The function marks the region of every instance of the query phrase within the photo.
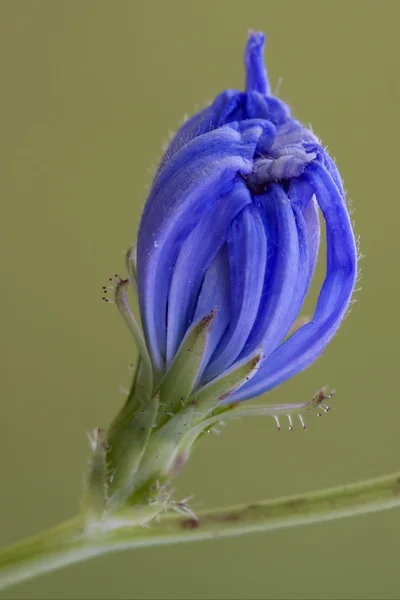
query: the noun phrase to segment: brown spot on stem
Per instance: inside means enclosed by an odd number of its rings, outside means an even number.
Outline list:
[[[288,508],[296,510],[294,509],[296,509],[303,505],[305,502],[304,498],[296,498],[289,500],[286,504]]]
[[[181,525],[183,529],[195,529],[199,527],[200,525],[200,521],[196,519],[192,518],[188,519],[186,519],[181,521]]]

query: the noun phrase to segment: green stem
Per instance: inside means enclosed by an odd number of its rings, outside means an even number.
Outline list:
[[[77,517],[58,526],[0,551],[0,589],[49,571],[105,553],[124,549],[233,536],[259,531],[263,531],[313,523],[384,510],[400,506],[400,472],[390,475],[353,484],[310,493],[199,513],[198,520],[181,514],[170,513],[151,523],[149,528],[140,527],[134,521],[134,513],[125,512],[84,529],[83,517]]]

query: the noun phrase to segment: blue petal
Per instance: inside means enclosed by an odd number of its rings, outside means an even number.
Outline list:
[[[333,159],[329,156],[327,152],[320,147],[320,155],[322,159],[322,162],[331,176],[333,180],[340,192],[343,197],[345,197],[345,192],[343,187],[343,183],[340,176]]]
[[[302,142],[303,147],[305,148],[307,152],[312,152],[316,154],[318,162],[324,166],[332,178],[341,195],[345,198],[345,192],[343,187],[343,183],[337,168],[334,161],[318,142],[316,143],[312,141],[303,139]]]
[[[286,146],[282,149],[277,150],[266,157],[259,159],[255,162],[253,172],[248,179],[250,184],[254,189],[261,188],[265,188],[267,183],[282,180],[288,180],[294,177],[299,177],[303,172],[307,164],[316,159],[316,154],[312,153],[307,153],[301,145],[294,144],[290,146]]]
[[[232,104],[232,109],[229,115],[225,114],[225,122],[237,120],[239,121],[251,118],[258,118],[270,121],[274,125],[279,127],[287,121],[290,117],[290,109],[285,103],[278,98],[264,95],[256,91],[238,93],[236,99],[237,103],[235,107]],[[220,124],[223,124],[222,119]]]
[[[309,185],[311,193],[315,194],[326,222],[327,252],[327,271],[325,280],[321,290],[313,320],[302,327],[278,348],[264,363],[254,379],[231,399],[241,400],[258,395],[274,387],[310,365],[322,352],[337,330],[347,310],[354,287],[357,271],[357,255],[354,237],[344,197],[326,168],[318,164],[311,164],[302,178],[304,185]]]
[[[289,326],[279,344],[287,334],[298,316],[309,288],[314,264],[312,264],[310,257],[310,249],[308,225],[304,215],[296,205],[292,203],[292,209],[294,214],[297,228],[299,251],[299,267],[297,280],[293,288],[291,304],[286,314],[287,325]]]
[[[198,137],[194,139],[177,152],[160,173],[153,186],[143,212],[138,235],[138,258],[137,267],[140,310],[146,339],[155,370],[159,374],[163,372],[165,366],[166,344],[166,314],[168,290],[174,264],[185,239],[198,223],[200,218],[213,206],[220,196],[228,193],[232,188],[237,173],[248,174],[252,168],[254,152],[263,129],[259,122],[249,120],[239,124],[233,123]]]
[[[228,325],[230,318],[230,270],[227,245],[225,242],[218,254],[211,264],[204,278],[198,300],[193,322],[197,323],[198,321],[215,309],[216,313],[210,333],[202,366],[204,370],[221,339]]]
[[[303,276],[303,264],[300,264],[299,241],[295,216],[290,201],[280,184],[270,184],[264,194],[254,199],[260,205],[266,230],[268,253],[266,274],[263,287],[263,296],[256,322],[243,351],[241,358],[258,347],[263,347],[265,357],[272,352],[285,336],[292,323],[287,318],[287,314],[292,312],[294,302],[298,311],[298,301],[293,297],[299,275]]]
[[[297,206],[302,213],[307,231],[307,235],[309,255],[309,268],[307,282],[307,289],[309,286],[313,276],[318,256],[320,240],[320,229],[318,205],[313,191],[307,183],[304,183],[300,178],[295,178],[290,181],[288,190],[288,194],[293,206]]]
[[[302,140],[307,140],[315,143],[319,142],[315,135],[298,121],[292,118],[290,118],[276,128],[276,136],[272,147],[272,151],[280,149],[283,154],[283,152],[285,147],[297,144]]]
[[[243,209],[233,222],[228,233],[228,246],[230,269],[230,291],[231,305],[229,326],[216,350],[215,355],[205,373],[205,378],[210,379],[214,378],[230,366],[240,354],[252,328],[257,315],[262,294],[266,260],[266,239],[263,222],[259,213],[254,206],[250,205]]]
[[[240,119],[230,118],[232,114],[236,112],[241,100],[243,93],[236,90],[225,90],[214,100],[212,104],[199,112],[185,122],[179,129],[174,136],[165,153],[158,170],[157,176],[176,152],[193,139],[198,136],[213,130],[226,123],[239,120]]]
[[[309,252],[309,267],[307,284],[307,288],[310,286],[314,273],[318,257],[320,242],[320,228],[318,204],[314,195],[305,210],[304,208],[303,215],[307,229],[307,233]]]
[[[246,86],[246,92],[256,91],[268,95],[270,94],[270,87],[264,62],[263,56],[265,39],[265,35],[260,32],[256,33],[250,32],[245,51]]]
[[[282,119],[282,108],[273,105],[271,110],[268,104],[269,100],[257,93],[248,94],[235,90],[226,90],[216,97],[213,103],[186,121],[176,133],[168,147],[160,164],[156,177],[158,177],[163,168],[180,149],[196,137],[230,123],[247,119],[264,119],[263,129],[262,152],[267,153],[274,142],[276,130],[271,120]],[[267,123],[270,113],[272,118]]]
[[[204,275],[226,239],[228,228],[233,220],[247,204],[251,203],[251,196],[242,179],[239,175],[232,190],[226,195],[220,197],[215,204],[202,218],[199,224],[187,238],[183,244],[173,270],[168,299],[167,336],[167,367],[169,366],[191,322],[196,305],[198,295]]]

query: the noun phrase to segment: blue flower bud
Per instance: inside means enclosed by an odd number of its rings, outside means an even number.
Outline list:
[[[156,382],[161,380],[170,367],[187,332],[214,309],[215,314],[196,385],[208,383],[261,348],[263,357],[261,365],[254,377],[231,394],[227,401],[238,401],[256,396],[283,382],[308,366],[319,356],[338,328],[348,308],[356,278],[357,252],[340,176],[334,164],[314,134],[292,117],[286,103],[272,96],[263,60],[264,35],[251,33],[245,51],[246,91],[227,90],[221,93],[212,104],[184,123],[170,143],[155,178],[140,223],[137,250],[137,279],[142,321]],[[326,223],[327,253],[326,275],[312,320],[285,339],[297,318],[310,286],[317,258],[320,233],[319,208]]]
[[[168,505],[168,482],[188,459],[194,443],[229,415],[271,415],[280,429],[279,415],[286,415],[292,430],[292,415],[297,415],[305,430],[302,412],[316,408],[328,412],[323,391],[319,391],[309,403],[243,408],[240,401],[257,396],[305,369],[320,355],[337,330],[348,308],[356,278],[357,252],[341,179],[334,163],[314,135],[290,115],[288,105],[272,96],[263,61],[264,35],[251,33],[245,51],[246,91],[225,90],[210,105],[183,124],[170,143],[158,169],[140,223],[137,245],[126,254],[130,278],[115,280],[115,301],[138,345],[140,361],[128,398],[104,438],[97,434],[85,503],[91,507],[91,515],[98,515],[106,494],[106,509],[114,513],[129,505],[145,507],[137,518],[145,521]],[[326,273],[313,318],[299,327],[299,314],[312,281],[320,242],[319,212],[325,220],[327,254]],[[130,280],[138,294],[143,335],[129,307],[126,294]]]

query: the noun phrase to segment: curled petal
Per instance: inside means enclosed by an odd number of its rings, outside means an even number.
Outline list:
[[[305,368],[320,355],[337,330],[349,305],[356,277],[357,252],[353,233],[344,198],[327,169],[318,163],[310,164],[302,178],[303,184],[309,186],[311,195],[315,195],[326,221],[327,253],[327,271],[325,280],[320,293],[314,316],[311,322],[303,326],[278,348],[264,363],[252,381],[230,400],[246,399],[260,394],[274,387]]]
[[[320,242],[320,229],[318,205],[317,201],[314,195],[313,196],[307,207],[303,210],[303,215],[307,229],[307,233],[309,252],[309,267],[307,283],[307,289],[311,283],[317,262]]]
[[[231,224],[227,239],[230,268],[230,318],[229,325],[222,339],[215,352],[215,356],[205,374],[205,379],[211,379],[221,373],[231,365],[239,355],[250,333],[257,315],[262,294],[266,260],[266,238],[263,223],[260,215],[255,206],[251,205],[244,208]]]
[[[307,285],[308,289],[312,279],[317,261],[320,241],[320,229],[318,204],[312,189],[309,185],[300,179],[296,178],[291,180],[289,185],[288,194],[293,206],[296,206],[301,212],[304,219],[307,230],[307,240],[309,251],[309,267]]]
[[[237,215],[251,202],[251,196],[241,177],[237,177],[233,188],[227,195],[221,196],[206,214],[202,218],[199,224],[186,239],[183,244],[173,270],[168,299],[167,360],[167,367],[170,365],[187,329],[192,322],[199,292],[205,273],[222,246],[226,237],[228,228]]]
[[[294,298],[294,290],[299,274],[303,274],[304,265],[300,265],[299,240],[296,221],[291,202],[280,184],[271,184],[263,195],[256,198],[265,225],[268,251],[267,266],[263,287],[262,298],[256,322],[246,343],[241,355],[243,357],[257,347],[262,347],[268,363],[268,356],[282,340],[292,325],[287,318],[288,311],[298,313],[299,307]]]
[[[315,154],[307,153],[301,146],[295,145],[287,146],[279,152],[275,152],[275,156],[273,156],[257,161],[253,172],[250,179],[255,182],[255,185],[265,184],[269,182],[280,180],[290,180],[291,178],[300,176],[303,172],[306,165],[316,158]]]
[[[213,103],[202,110],[184,122],[174,136],[167,149],[158,170],[157,176],[173,156],[186,144],[196,137],[209,132],[226,123],[238,120],[239,119],[230,118],[232,114],[236,112],[238,106],[239,106],[242,93],[236,90],[225,90],[215,99]]]
[[[227,244],[225,243],[210,266],[204,278],[199,296],[195,313],[193,320],[196,322],[204,317],[212,311],[216,311],[204,355],[202,365],[203,369],[199,374],[198,381],[228,326],[230,318],[230,271]]]
[[[264,129],[263,152],[268,152],[274,143],[276,131],[272,121],[282,120],[282,113],[287,105],[278,106],[269,99],[256,92],[246,93],[233,89],[222,91],[211,104],[190,118],[179,128],[166,150],[157,173],[157,178],[165,166],[180,149],[193,139],[229,123],[238,122],[247,119],[262,119],[266,122],[263,125]]]
[[[298,144],[300,140],[306,140],[318,143],[318,140],[314,134],[298,121],[292,118],[290,118],[276,128],[276,136],[271,150],[274,151],[281,150],[281,154],[286,146],[290,146],[294,144]]]
[[[246,179],[248,185],[254,194],[259,194],[266,190],[268,184],[278,181],[289,181],[293,178],[297,178],[302,174],[309,163],[316,159],[316,153],[307,151],[302,145],[294,144],[270,152],[268,156],[260,158],[255,161],[253,171]]]

